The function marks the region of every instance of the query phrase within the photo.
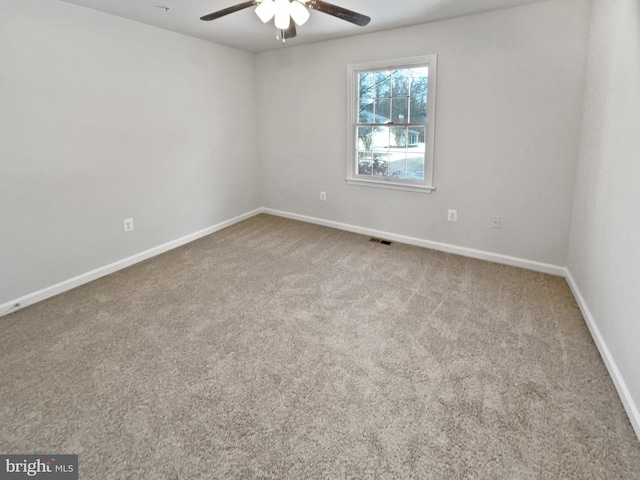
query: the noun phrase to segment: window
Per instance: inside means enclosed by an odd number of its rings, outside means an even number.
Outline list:
[[[354,184],[427,192],[433,191],[433,163],[435,120],[436,54],[406,59],[349,65],[349,102],[350,120],[348,182]]]

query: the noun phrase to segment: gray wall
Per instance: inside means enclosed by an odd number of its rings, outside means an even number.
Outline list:
[[[623,380],[629,393],[627,408],[634,416],[636,432],[640,437],[640,416],[636,407],[640,404],[640,233],[640,187],[640,3],[636,0],[594,0],[584,112],[570,242],[569,269],[586,308],[587,319],[595,327],[596,339],[606,347],[605,358],[613,367],[614,379],[623,396],[625,387],[619,380]]]
[[[0,18],[0,304],[230,219],[260,206],[259,166],[255,139],[255,55],[56,1],[44,0],[2,0]],[[123,218],[134,217],[135,231],[123,234]]]
[[[260,152],[264,170],[265,206],[288,212],[561,266],[566,265],[587,50],[589,3],[583,0],[556,0],[418,26],[263,53],[258,56],[260,112]],[[437,124],[435,142],[435,192],[430,194],[385,190],[346,184],[347,130],[347,64],[372,60],[428,54],[438,53]],[[502,216],[502,230],[491,229],[491,215]],[[446,222],[449,208],[458,210],[458,223]],[[319,202],[319,191],[327,191],[327,202]]]

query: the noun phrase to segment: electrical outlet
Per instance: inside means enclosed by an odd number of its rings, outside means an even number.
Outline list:
[[[326,193],[327,192],[321,191],[320,194],[320,199],[321,201],[325,201],[327,200]]]
[[[499,229],[501,228],[501,217],[499,216],[492,216],[492,228]]]
[[[455,222],[457,222],[457,210],[449,209],[448,211],[448,215],[447,217],[448,221]]]
[[[128,218],[123,220],[123,228],[124,232],[129,232],[133,230],[134,230],[134,223],[133,218]]]

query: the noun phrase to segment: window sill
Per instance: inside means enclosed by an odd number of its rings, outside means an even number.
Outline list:
[[[414,192],[419,193],[431,193],[435,191],[435,187],[419,185],[399,184],[385,181],[367,180],[351,178],[347,178],[346,182],[351,185],[355,185],[388,189]]]

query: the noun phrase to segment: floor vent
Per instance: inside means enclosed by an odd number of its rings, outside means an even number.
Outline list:
[[[373,237],[369,240],[372,242],[379,243],[385,245],[390,245],[393,243],[390,241],[381,239]]]

